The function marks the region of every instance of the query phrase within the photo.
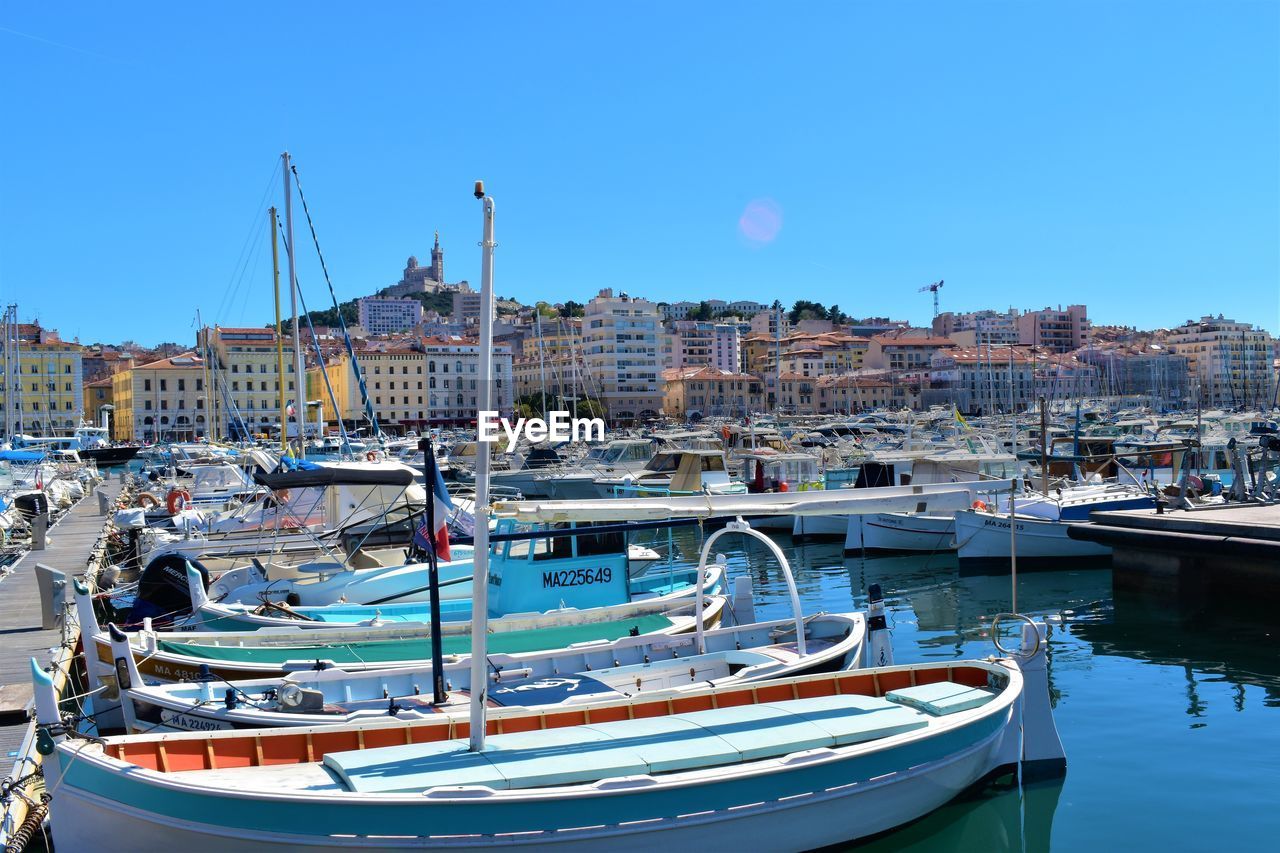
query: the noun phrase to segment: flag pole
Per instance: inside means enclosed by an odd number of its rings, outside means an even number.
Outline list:
[[[438,477],[432,444],[430,437],[420,439],[419,446],[424,454],[424,471],[427,491],[426,516],[428,535],[428,574],[430,605],[431,654],[433,697],[433,703],[439,705],[445,703],[448,697],[446,692],[443,669],[442,630],[436,536],[436,484]]]
[[[490,448],[483,444],[477,455],[475,471],[475,498],[474,565],[472,576],[471,659],[469,733],[470,750],[477,753],[484,749],[487,720],[486,708],[488,675],[487,664],[489,534],[488,528]],[[476,181],[474,196],[482,203],[483,221],[481,279],[481,307],[479,349],[481,389],[477,414],[477,428],[481,412],[493,410],[493,309],[494,223],[495,201],[485,193],[482,181]]]

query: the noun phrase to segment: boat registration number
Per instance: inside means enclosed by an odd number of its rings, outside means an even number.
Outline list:
[[[164,725],[180,729],[192,731],[208,731],[229,730],[233,728],[232,724],[219,720],[215,720],[173,711],[166,709],[161,709],[161,720]]]
[[[612,580],[612,569],[608,567],[593,569],[581,569],[543,572],[543,589],[598,584],[609,584]]]

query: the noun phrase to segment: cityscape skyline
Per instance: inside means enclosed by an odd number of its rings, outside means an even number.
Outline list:
[[[1196,5],[1135,4],[978,5],[962,10],[926,3],[909,26],[889,9],[823,3],[779,18],[766,4],[743,4],[731,18],[707,9],[683,9],[656,44],[633,35],[653,22],[644,10],[614,9],[547,29],[539,10],[514,8],[496,21],[468,8],[387,6],[346,22],[341,62],[320,52],[288,52],[282,74],[271,73],[282,31],[296,44],[322,40],[331,21],[276,8],[218,17],[179,7],[131,22],[88,4],[57,18],[41,9],[6,6],[0,22],[0,68],[11,82],[8,116],[27,131],[0,140],[0,299],[82,341],[185,339],[197,315],[229,326],[260,325],[272,319],[267,206],[282,205],[278,153],[291,147],[339,300],[390,286],[409,253],[425,257],[435,230],[450,249],[451,279],[478,281],[480,215],[470,194],[471,180],[484,177],[499,203],[496,291],[523,301],[585,301],[603,286],[666,302],[690,297],[837,304],[850,314],[894,316],[927,325],[933,303],[919,288],[944,278],[943,311],[1088,303],[1096,322],[1159,328],[1218,313],[1280,333],[1280,81],[1271,44],[1280,10],[1272,4],[1239,4],[1203,16]],[[328,294],[300,205],[295,204],[299,280],[310,308],[328,308]],[[431,61],[385,46],[430,31]],[[752,32],[774,32],[768,51],[752,55]]]

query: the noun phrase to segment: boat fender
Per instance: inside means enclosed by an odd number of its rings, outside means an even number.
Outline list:
[[[160,499],[155,495],[149,492],[143,492],[136,498],[135,503],[136,506],[146,509],[160,505]]]
[[[781,492],[788,492],[790,487],[788,482],[784,480],[779,484],[778,491]]]
[[[166,506],[170,515],[176,515],[187,507],[191,501],[191,493],[184,489],[173,489],[168,494],[166,498]]]

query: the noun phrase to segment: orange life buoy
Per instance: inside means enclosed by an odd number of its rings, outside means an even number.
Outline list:
[[[191,501],[191,495],[186,489],[174,489],[169,492],[166,499],[166,505],[168,512],[172,515],[176,514],[185,508]]]
[[[143,492],[135,499],[135,505],[144,509],[154,507],[160,504],[159,498],[153,494],[148,492]]]
[[[378,455],[376,451],[371,450],[366,453],[366,460],[370,462],[376,462],[378,458]]]
[[[971,506],[973,510],[985,512],[988,511],[988,507],[983,500],[974,500]]]

